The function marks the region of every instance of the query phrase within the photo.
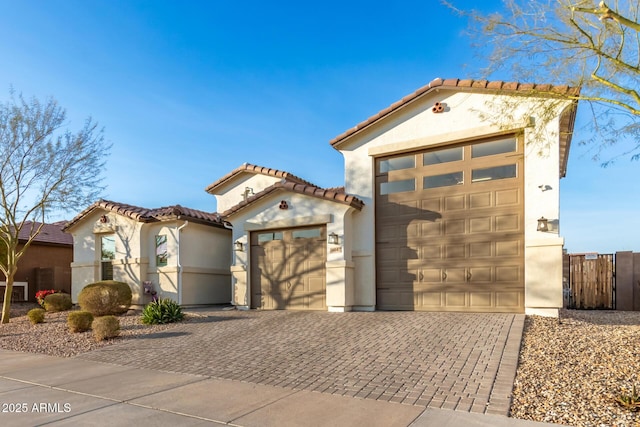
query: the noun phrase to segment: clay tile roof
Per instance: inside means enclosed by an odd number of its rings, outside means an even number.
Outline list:
[[[97,209],[101,209],[115,213],[144,223],[175,220],[176,219],[183,219],[207,225],[215,226],[225,228],[225,223],[217,213],[210,213],[198,210],[183,207],[180,205],[175,205],[153,209],[149,209],[128,204],[110,201],[101,199],[90,206],[81,212],[64,226],[63,230],[67,231],[89,214]]]
[[[348,205],[360,211],[365,204],[355,196],[344,193],[344,187],[326,189],[315,186],[293,181],[286,180],[276,183],[266,188],[262,191],[237,204],[221,214],[223,218],[230,216],[243,209],[255,202],[272,193],[278,191],[289,191],[339,203]]]
[[[205,191],[211,194],[215,194],[215,191],[243,173],[247,173],[260,174],[285,179],[291,181],[313,186],[314,184],[288,172],[256,165],[246,163],[232,171],[213,183],[206,187]]]
[[[33,240],[34,243],[40,243],[58,245],[73,245],[73,237],[63,231],[63,227],[67,224],[67,221],[60,221],[54,223],[44,224],[39,234]],[[25,222],[18,235],[20,241],[27,241],[32,233],[34,231],[43,223],[27,221]]]
[[[534,91],[542,95],[565,94],[576,96],[579,94],[579,88],[570,87],[565,85],[556,86],[548,84],[523,84],[516,82],[512,82],[477,80],[467,79],[463,80],[457,79],[446,79],[436,78],[428,84],[422,87],[386,108],[346,131],[329,142],[335,149],[345,140],[384,117],[401,108],[426,93],[437,88],[460,89],[473,89],[500,90],[518,93],[530,92]]]

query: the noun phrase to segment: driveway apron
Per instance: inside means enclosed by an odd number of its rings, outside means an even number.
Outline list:
[[[525,315],[503,314],[400,312],[342,313],[279,311],[223,311],[198,309],[190,312],[192,320],[161,332],[143,336],[77,356],[81,359],[267,385],[352,397],[388,401],[418,406],[503,415],[508,415]]]

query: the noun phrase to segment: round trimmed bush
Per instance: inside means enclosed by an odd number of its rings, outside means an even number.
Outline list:
[[[132,294],[131,289],[127,283],[110,280],[108,281],[102,281],[87,285],[80,292],[78,296],[78,302],[81,310],[91,312],[95,317],[109,315],[119,315],[127,312],[131,304],[132,298]]]
[[[118,336],[120,331],[120,325],[119,321],[117,317],[110,315],[95,318],[92,325],[93,333],[96,341],[101,341],[108,338],[112,338]]]
[[[45,310],[41,308],[35,308],[28,311],[27,315],[30,321],[33,325],[41,323],[43,323],[45,318]]]
[[[68,314],[67,320],[67,324],[71,333],[84,332],[90,330],[93,320],[93,316],[90,312],[84,311],[74,311]]]
[[[70,310],[73,306],[70,294],[58,292],[51,294],[47,295],[44,300],[44,309],[49,312],[56,312]]]

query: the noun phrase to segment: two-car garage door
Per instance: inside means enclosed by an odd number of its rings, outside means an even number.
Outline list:
[[[376,159],[376,232],[377,308],[392,310],[524,312],[523,154],[521,142],[515,137],[503,138]]]

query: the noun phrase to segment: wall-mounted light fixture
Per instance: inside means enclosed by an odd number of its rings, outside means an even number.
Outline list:
[[[328,239],[328,243],[334,245],[338,245],[339,243],[339,236],[335,233],[333,232],[329,234]]]
[[[538,218],[537,227],[537,231],[545,232],[549,231],[548,223],[548,219],[546,219],[543,215],[539,220]]]
[[[244,249],[244,244],[240,241],[239,240],[234,242],[234,250],[237,251],[242,252]]]

